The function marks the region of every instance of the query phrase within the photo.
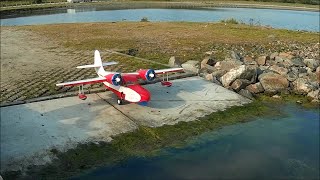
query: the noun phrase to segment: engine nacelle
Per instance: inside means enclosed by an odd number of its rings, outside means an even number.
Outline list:
[[[108,82],[112,84],[113,85],[118,86],[123,84],[123,80],[120,74],[118,73],[114,73],[116,74],[110,74],[106,76],[105,77],[107,81]]]
[[[152,81],[155,80],[156,76],[156,74],[154,70],[152,69],[142,69],[138,71],[139,76],[143,79],[148,81]]]

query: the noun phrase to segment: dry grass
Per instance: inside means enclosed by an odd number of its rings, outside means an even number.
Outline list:
[[[210,23],[191,23],[187,22],[175,23],[150,23],[118,22],[116,23],[93,23],[71,24],[48,25],[34,26],[24,26],[19,28],[30,30],[45,36],[59,43],[66,48],[70,48],[76,50],[88,50],[101,49],[99,50],[114,49],[119,50],[138,49],[137,56],[142,57],[160,62],[166,63],[170,56],[180,56],[183,61],[192,59],[197,60],[201,60],[205,52],[212,49],[216,45],[223,45],[227,44],[232,45],[255,44],[264,45],[268,47],[270,43],[276,40],[289,43],[314,43],[319,42],[319,33],[313,33],[270,29],[263,27],[253,27],[245,25],[236,24]],[[276,38],[267,38],[271,35]]]

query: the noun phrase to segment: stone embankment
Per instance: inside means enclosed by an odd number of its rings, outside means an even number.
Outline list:
[[[171,66],[182,66],[185,70],[195,72],[206,79],[238,93],[248,98],[253,99],[259,94],[264,94],[279,98],[279,94],[295,94],[304,95],[312,102],[319,103],[320,64],[319,51],[319,42],[312,47],[307,49],[282,52],[277,52],[265,53],[253,56],[243,55],[248,53],[230,51],[223,61],[215,59],[215,51],[206,52],[207,57],[201,61],[188,61],[184,64],[180,64],[178,59],[174,57],[170,57],[169,64]]]

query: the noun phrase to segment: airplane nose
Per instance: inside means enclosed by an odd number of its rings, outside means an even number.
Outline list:
[[[133,90],[140,95],[140,99],[139,103],[142,102],[146,102],[150,101],[151,97],[150,99],[151,96],[149,91],[145,89],[140,85],[131,85],[127,86],[127,87]]]

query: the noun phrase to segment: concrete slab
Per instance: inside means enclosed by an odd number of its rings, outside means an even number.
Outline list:
[[[173,81],[173,87],[163,87],[160,83],[147,86],[147,88],[152,94],[151,100],[147,107],[139,106],[133,104],[129,104],[125,106],[120,106],[119,109],[125,114],[134,120],[137,124],[146,126],[155,127],[161,126],[165,124],[175,124],[181,121],[192,121],[198,118],[220,110],[224,110],[229,107],[234,106],[238,106],[251,102],[247,99],[234,92],[228,90],[216,84],[206,81],[199,77],[191,77],[189,78],[179,79]],[[115,104],[114,99],[111,103]]]
[[[222,87],[204,80],[198,77],[191,77],[182,79],[174,80],[172,87],[163,87],[158,83],[144,86],[152,93],[152,99],[148,107],[140,106],[136,104],[128,104],[120,106],[116,104],[116,98],[114,94],[110,92],[97,93],[88,95],[88,100],[84,101],[80,100],[76,97],[71,97],[5,107],[1,107],[1,171],[8,169],[23,169],[29,165],[34,164],[43,164],[49,161],[53,158],[50,149],[55,148],[59,150],[64,150],[74,147],[77,143],[81,142],[101,140],[111,140],[110,136],[125,132],[132,131],[141,125],[155,127],[165,124],[174,124],[180,121],[191,121],[215,111],[222,110],[231,106],[242,105],[251,101],[241,96]]]

